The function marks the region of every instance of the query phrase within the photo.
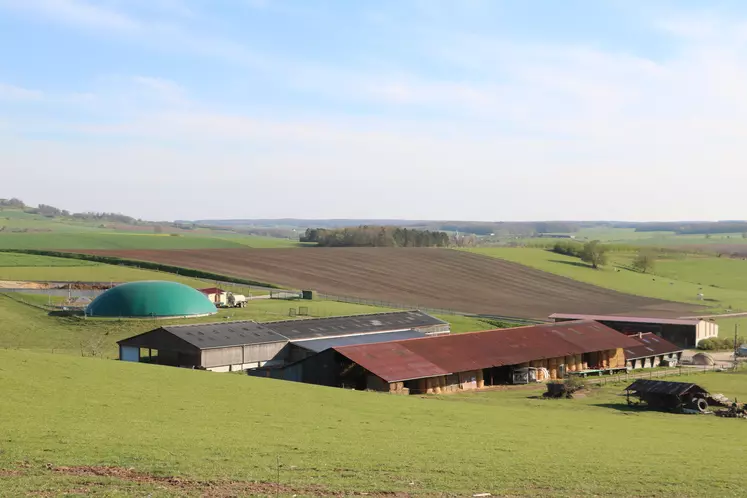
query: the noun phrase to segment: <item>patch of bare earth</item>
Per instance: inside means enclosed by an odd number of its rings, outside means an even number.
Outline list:
[[[333,491],[317,486],[294,486],[265,482],[237,481],[205,481],[176,477],[162,477],[140,472],[130,468],[107,466],[48,466],[48,469],[57,474],[87,478],[111,478],[130,483],[160,486],[171,492],[178,494],[198,495],[207,498],[225,498],[243,496],[341,496],[370,496],[376,498],[382,497],[407,498],[411,494],[394,492],[345,492]],[[91,487],[101,486],[100,482],[93,481],[80,485],[74,490],[69,490],[68,493],[87,493]]]
[[[656,316],[678,316],[693,312],[694,306],[626,294],[584,283],[499,259],[455,250],[410,248],[299,248],[291,249],[134,250],[104,250],[80,252],[167,264],[282,285],[299,289],[311,289],[326,294],[386,302],[409,308],[415,307],[434,308],[463,312],[543,319],[555,312],[594,314],[633,314]]]

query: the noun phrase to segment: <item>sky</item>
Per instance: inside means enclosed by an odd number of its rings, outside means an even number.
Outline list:
[[[31,204],[44,203],[75,211],[119,212],[144,219],[295,218],[373,218],[475,220],[708,220],[745,218],[747,135],[747,1],[670,0],[209,0],[0,0],[0,197],[18,197]]]

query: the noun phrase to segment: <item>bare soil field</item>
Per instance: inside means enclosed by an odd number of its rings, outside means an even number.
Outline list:
[[[322,293],[385,301],[409,307],[429,307],[467,312],[542,319],[555,312],[602,314],[636,314],[654,316],[678,316],[696,311],[694,306],[619,293],[502,260],[465,252],[441,249],[397,248],[308,248],[302,249],[120,250],[96,250],[80,252],[146,261],[152,261],[239,277],[249,278],[301,289],[312,289]]]

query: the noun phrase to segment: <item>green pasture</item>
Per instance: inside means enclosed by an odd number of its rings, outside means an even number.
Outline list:
[[[315,301],[260,299],[250,301],[246,308],[220,309],[216,315],[191,319],[160,320],[144,319],[108,319],[50,316],[46,311],[22,302],[42,306],[48,304],[48,296],[22,293],[0,294],[0,348],[12,348],[81,355],[81,346],[95,346],[100,356],[116,358],[118,353],[115,341],[167,324],[180,324],[218,322],[233,320],[252,320],[263,322],[297,318],[302,319],[298,312],[306,312],[308,317],[323,317],[392,311],[392,309],[330,301]],[[454,324],[454,332],[462,332],[491,329],[496,327],[477,319],[465,317],[444,315],[439,317]]]
[[[743,285],[747,271],[747,262],[739,260],[731,260],[728,264],[719,258],[707,258],[699,256],[670,259],[660,261],[663,275],[653,274],[645,274],[626,269],[634,257],[630,254],[611,253],[611,265],[596,271],[576,258],[562,255],[543,249],[523,248],[476,248],[469,251],[480,254],[507,260],[566,277],[598,286],[636,295],[707,306],[712,313],[724,313],[728,311],[747,311],[747,285]],[[741,275],[728,276],[728,271],[741,272]],[[699,301],[697,295],[702,292],[705,300]],[[727,283],[735,288],[726,288]],[[681,279],[683,274],[687,280]]]
[[[243,376],[32,352],[0,350],[0,473],[0,494],[5,496],[58,495],[115,496],[205,496],[208,489],[216,496],[240,495],[236,492],[220,494],[220,486],[279,481],[285,487],[280,496],[401,492],[416,496],[471,496],[479,492],[499,496],[668,496],[743,496],[745,487],[742,469],[747,448],[738,442],[746,421],[630,410],[621,395],[622,384],[595,389],[581,400],[538,400],[539,388],[444,396],[401,396],[345,390]],[[680,377],[731,397],[747,398],[746,373],[714,373]],[[159,477],[175,476],[179,479],[155,483],[125,478],[71,475],[55,468],[87,465],[116,467]],[[192,486],[193,480],[211,481],[211,488]]]
[[[246,245],[223,238],[192,236],[173,236],[166,234],[120,233],[102,232],[63,232],[41,233],[10,233],[0,232],[0,249],[36,249],[41,250],[64,249],[205,249],[246,247]]]
[[[0,249],[35,249],[39,250],[66,249],[199,249],[252,247],[259,248],[297,247],[300,243],[287,239],[253,236],[207,229],[199,229],[192,231],[182,231],[175,234],[166,233],[154,234],[155,226],[132,226],[133,230],[119,230],[107,227],[113,223],[90,220],[78,220],[70,218],[49,218],[39,215],[29,214],[17,209],[2,209],[0,213]]]

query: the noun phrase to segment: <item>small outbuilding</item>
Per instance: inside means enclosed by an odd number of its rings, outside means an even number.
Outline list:
[[[705,412],[709,406],[709,402],[719,404],[718,400],[713,399],[707,390],[695,384],[691,383],[638,379],[625,389],[628,405],[637,404],[630,397],[639,398],[638,404],[643,404],[654,409],[672,411],[679,411],[690,410],[700,412]]]

